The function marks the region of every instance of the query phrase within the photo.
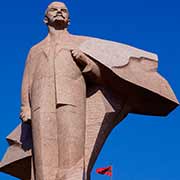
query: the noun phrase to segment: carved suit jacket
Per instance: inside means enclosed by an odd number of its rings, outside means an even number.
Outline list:
[[[63,40],[59,41],[59,44],[56,44],[56,47],[52,47],[49,35],[43,41],[32,47],[30,51],[27,59],[23,78],[22,87],[22,97],[21,95],[22,107],[20,108],[30,108],[32,112],[40,108],[43,108],[45,112],[54,112],[56,104],[67,104],[78,105],[81,101],[81,99],[85,97],[85,82],[82,73],[77,65],[74,61],[71,55],[70,50],[74,48],[78,48],[81,42],[85,40],[85,37],[79,37],[71,35],[67,33],[63,36]]]

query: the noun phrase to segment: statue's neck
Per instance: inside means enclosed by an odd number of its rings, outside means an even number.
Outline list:
[[[49,36],[51,40],[55,42],[60,40],[61,39],[66,35],[68,34],[67,28],[57,29],[53,28],[55,27],[48,26]]]

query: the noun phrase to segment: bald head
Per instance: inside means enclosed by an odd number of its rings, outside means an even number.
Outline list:
[[[47,13],[48,9],[55,7],[63,7],[67,9],[67,6],[64,4],[66,3],[55,1],[49,4],[47,10],[46,11]]]
[[[45,17],[44,22],[49,25],[55,23],[56,21],[56,25],[58,23],[63,23],[68,26],[70,20],[69,19],[69,12],[67,7],[64,2],[59,2],[55,1],[57,2],[53,2],[49,4],[47,9],[45,13]]]

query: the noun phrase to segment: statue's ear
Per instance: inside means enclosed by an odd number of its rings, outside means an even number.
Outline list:
[[[68,26],[71,24],[70,17],[68,20]]]
[[[48,18],[45,16],[43,20],[43,21],[46,25],[48,22]]]

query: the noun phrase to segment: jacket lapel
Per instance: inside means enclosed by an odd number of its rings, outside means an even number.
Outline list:
[[[49,60],[50,50],[50,39],[48,35],[44,40],[42,47],[43,52],[47,58],[47,60]]]

